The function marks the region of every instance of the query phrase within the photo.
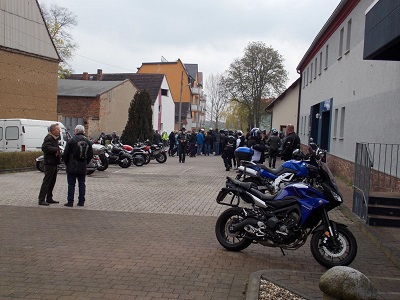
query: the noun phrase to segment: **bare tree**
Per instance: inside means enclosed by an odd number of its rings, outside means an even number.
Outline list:
[[[58,73],[60,78],[64,78],[66,74],[70,74],[73,71],[67,62],[73,55],[77,48],[77,44],[75,43],[69,30],[78,24],[77,20],[77,16],[66,8],[58,5],[53,2],[50,6],[48,11],[45,5],[41,5],[42,12],[51,37],[60,56],[62,61],[59,65],[59,71]]]
[[[255,126],[259,128],[261,113],[261,98],[270,98],[278,95],[284,90],[288,77],[283,65],[283,58],[278,52],[271,47],[266,47],[263,42],[252,42],[245,48],[245,52],[243,57],[239,59],[235,59],[230,66],[225,79],[224,84],[231,97],[232,101],[236,101],[240,103],[242,107],[246,107],[249,113],[248,120],[248,124],[250,128]]]
[[[218,73],[216,75],[212,74],[207,77],[205,88],[207,92],[207,116],[210,120],[211,124],[214,128],[218,128],[220,122],[224,112],[226,109],[229,102],[228,94],[224,84],[223,85],[224,80],[223,76]]]

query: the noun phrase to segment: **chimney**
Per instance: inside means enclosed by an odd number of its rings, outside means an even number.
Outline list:
[[[102,80],[102,69],[97,69],[97,79],[98,81]]]
[[[83,75],[82,80],[88,80],[89,78],[88,73],[87,72],[83,72]]]

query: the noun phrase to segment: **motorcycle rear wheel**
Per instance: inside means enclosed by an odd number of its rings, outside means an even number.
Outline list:
[[[136,166],[143,166],[145,163],[145,158],[144,156],[140,154],[137,154],[132,157],[133,164]]]
[[[167,155],[165,153],[161,153],[160,155],[156,157],[156,161],[159,163],[165,163],[167,159]]]
[[[357,252],[357,244],[356,240],[354,236],[346,227],[341,225],[337,225],[338,238],[337,242],[339,246],[335,247],[333,242],[330,238],[326,237],[324,230],[318,231],[313,234],[310,244],[311,252],[315,260],[324,267],[329,268],[336,266],[347,266],[353,261],[356,256]]]
[[[118,161],[118,165],[122,168],[127,168],[131,166],[132,162],[132,160],[130,158],[126,157],[122,158],[122,159]]]
[[[244,216],[240,208],[235,207],[226,210],[218,217],[215,228],[215,231],[218,242],[226,249],[230,251],[240,251],[248,247],[253,241],[245,237],[245,231],[236,231],[234,232],[230,230],[230,226],[241,222],[244,220]]]
[[[40,172],[44,172],[44,161],[42,160],[40,161],[36,161],[36,166],[37,170],[42,171]]]

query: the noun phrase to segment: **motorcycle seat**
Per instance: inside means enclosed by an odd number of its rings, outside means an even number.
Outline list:
[[[230,177],[227,177],[227,182],[231,182],[236,186],[238,186],[242,188],[247,191],[248,191],[252,188],[253,184],[252,182],[243,182],[239,180],[234,179]]]

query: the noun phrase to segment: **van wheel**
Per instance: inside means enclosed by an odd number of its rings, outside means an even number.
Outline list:
[[[44,164],[43,159],[42,161],[38,161],[36,162],[36,166],[37,170],[42,171],[40,172],[44,172]]]

